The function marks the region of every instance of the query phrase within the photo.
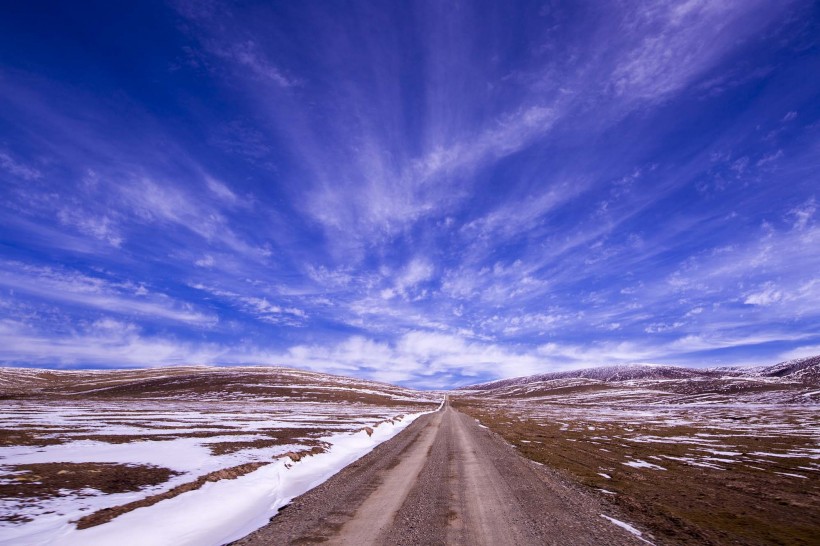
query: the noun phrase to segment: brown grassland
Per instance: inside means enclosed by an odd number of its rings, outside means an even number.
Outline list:
[[[523,456],[558,470],[615,505],[631,518],[631,523],[649,531],[654,541],[663,544],[768,544],[817,545],[820,532],[820,468],[815,458],[795,456],[763,456],[816,448],[811,435],[762,433],[754,435],[727,430],[721,435],[708,422],[670,426],[613,420],[603,424],[579,419],[584,409],[575,408],[559,421],[533,416],[526,409],[537,402],[510,405],[507,401],[453,396],[453,406],[475,418],[514,445]],[[708,438],[707,447],[719,453],[713,457],[693,458],[693,452],[702,453],[704,449],[680,440]],[[750,415],[740,412],[729,420],[749,421]],[[636,468],[624,463],[643,461]],[[633,439],[648,437],[653,441],[637,441]],[[721,453],[735,455],[728,460]]]

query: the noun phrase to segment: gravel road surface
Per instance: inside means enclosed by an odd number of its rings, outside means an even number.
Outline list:
[[[511,446],[469,417],[445,405],[442,410],[419,418],[404,431],[316,488],[295,499],[264,527],[233,544],[244,546],[323,543],[334,545],[546,545],[629,545],[646,543],[602,517],[611,511],[597,499],[555,473],[519,456]]]

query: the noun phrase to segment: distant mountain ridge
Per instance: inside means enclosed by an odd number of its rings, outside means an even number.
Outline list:
[[[762,369],[761,375],[769,377],[800,377],[808,380],[817,381],[820,377],[820,355],[803,358],[786,361]]]
[[[61,399],[142,398],[173,400],[301,400],[378,403],[382,404],[416,402],[432,403],[441,395],[373,381],[281,367],[232,367],[180,366],[175,367],[111,370],[61,370],[0,367],[0,399]],[[666,365],[619,365],[548,373],[493,381],[454,389],[454,395],[512,398],[555,397],[565,401],[576,395],[578,401],[604,400],[617,401],[636,396],[649,402],[662,399],[681,402],[710,400],[728,402],[739,400],[758,403],[820,403],[820,355],[777,363],[771,366],[694,368]]]
[[[770,366],[690,368],[680,366],[636,364],[597,367],[541,374],[493,381],[460,387],[456,390],[491,390],[563,379],[587,379],[610,383],[639,380],[674,380],[693,379],[748,378],[782,378],[805,383],[820,383],[820,355],[790,360]]]
[[[439,395],[374,381],[282,367],[253,367],[176,366],[153,368],[93,370],[64,370],[0,367],[0,399],[68,399],[81,400],[126,398],[167,400],[278,401],[354,402],[380,404],[433,403],[439,400]]]

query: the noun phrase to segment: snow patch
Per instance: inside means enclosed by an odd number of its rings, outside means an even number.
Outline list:
[[[608,520],[612,523],[622,528],[631,533],[637,537],[644,542],[651,544],[652,543],[642,538],[642,532],[630,525],[624,522],[603,514],[601,514],[601,518],[602,517]]]
[[[783,472],[774,472],[777,474],[790,477],[802,478],[803,479],[808,479],[808,477],[803,475],[791,473]]]
[[[625,462],[621,464],[635,468],[644,468],[660,470],[667,470],[667,469],[640,459],[636,459],[636,460]]]
[[[112,544],[123,546],[175,545],[218,546],[241,538],[266,524],[280,509],[294,498],[325,481],[346,466],[370,452],[379,444],[395,436],[419,417],[432,411],[406,415],[401,421],[380,423],[369,436],[364,430],[353,433],[340,433],[321,438],[330,444],[328,450],[295,463],[287,459],[282,459],[235,479],[207,483],[200,488],[124,514],[103,525],[80,530],[63,518],[43,517],[27,525],[4,529],[0,545],[9,546],[23,544],[51,544],[61,546],[106,546]],[[75,458],[86,459],[79,452]]]

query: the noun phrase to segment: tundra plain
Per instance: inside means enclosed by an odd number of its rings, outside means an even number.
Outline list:
[[[247,543],[264,543],[264,537],[291,537],[281,529],[302,529],[307,535],[338,542],[357,528],[368,530],[375,504],[395,507],[379,525],[404,535],[444,544],[474,542],[483,535],[477,526],[488,513],[502,522],[522,520],[521,535],[558,544],[576,527],[579,543],[618,531],[617,540],[673,544],[814,544],[820,531],[820,357],[755,368],[692,369],[661,366],[598,368],[505,380],[444,392],[422,392],[380,383],[282,368],[220,368],[200,367],[70,372],[0,368],[0,544],[101,544],[124,535],[123,544],[223,544],[252,534]],[[485,503],[463,504],[477,483],[485,483],[505,504],[521,507],[505,515]],[[575,522],[566,506],[584,506],[583,526]],[[538,514],[564,526],[555,537]],[[425,416],[439,408],[446,394],[450,401],[441,417]],[[415,469],[411,479],[393,474],[409,465]],[[322,515],[309,530],[305,518],[312,511]],[[379,485],[390,479],[402,484],[395,492]],[[373,535],[379,543],[391,543],[392,532]],[[536,482],[542,495],[522,494]],[[530,477],[508,475],[513,467]],[[423,521],[438,522],[424,531]]]
[[[350,453],[376,443],[379,432],[401,424],[407,415],[435,409],[438,396],[383,384],[286,369],[181,367],[172,369],[64,372],[0,368],[0,418],[3,424],[0,434],[0,544],[43,544],[74,540],[75,531],[117,525],[126,533],[133,524],[123,524],[124,516],[138,509],[156,511],[157,519],[179,516],[173,510],[164,514],[162,504],[174,500],[180,504],[193,497],[212,497],[213,503],[228,505],[216,487],[274,466],[285,468],[301,460],[321,454],[333,460],[327,470],[338,464],[331,451],[336,443],[356,441]],[[231,536],[230,527],[243,528],[243,522],[217,522],[213,524]],[[286,502],[287,498],[261,498],[262,503]]]
[[[620,509],[629,522],[647,531],[653,541],[660,544],[816,544],[820,531],[820,390],[818,383],[818,357],[753,369],[723,369],[696,371],[670,367],[640,368],[609,368],[504,381],[478,386],[453,397],[454,405],[501,435],[525,457],[559,471]]]

